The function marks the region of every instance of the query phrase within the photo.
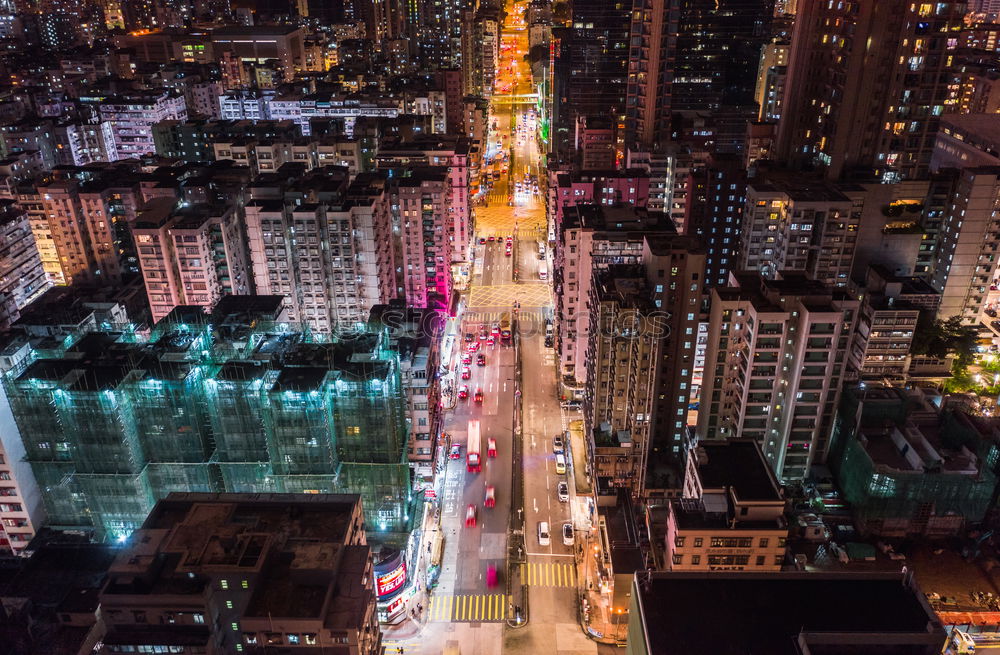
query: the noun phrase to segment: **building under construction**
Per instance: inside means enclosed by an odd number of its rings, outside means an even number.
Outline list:
[[[961,411],[949,409],[941,410],[921,390],[886,387],[846,389],[828,461],[853,512],[856,524],[863,533],[887,537],[927,536],[935,538],[959,534],[971,524],[979,523],[994,503],[997,486],[998,451],[995,422],[982,421]]]
[[[121,538],[140,526],[156,501],[171,492],[360,493],[368,530],[390,533],[407,533],[414,510],[406,448],[408,427],[397,353],[391,349],[387,332],[375,330],[323,338],[283,321],[280,296],[228,296],[208,315],[199,308],[178,307],[146,336],[129,329],[93,330],[32,339],[28,357],[5,373],[4,384],[29,460],[42,491],[51,526],[96,530],[99,536]]]

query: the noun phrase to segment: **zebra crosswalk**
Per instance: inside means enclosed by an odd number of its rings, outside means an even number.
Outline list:
[[[548,562],[530,562],[521,564],[521,580],[532,586],[569,587],[576,587],[576,572],[574,563]]]
[[[478,311],[470,308],[463,313],[462,318],[466,325],[482,324],[489,325],[498,322],[503,314],[510,312],[498,311]],[[546,319],[552,319],[552,314],[551,310],[538,309],[528,309],[522,307],[518,313],[518,319],[523,329],[528,324],[537,324],[544,325]]]
[[[496,622],[505,620],[509,609],[512,603],[512,598],[504,594],[476,594],[438,595],[431,595],[428,611],[428,620],[434,622]]]

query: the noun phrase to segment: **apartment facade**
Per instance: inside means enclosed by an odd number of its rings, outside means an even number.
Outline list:
[[[996,215],[1000,206],[1000,167],[975,167],[962,169],[944,213],[940,231],[931,283],[942,295],[937,315],[941,320],[960,315],[964,324],[974,325],[980,322],[991,287],[997,284],[999,260],[995,254],[1000,243],[1000,218]]]
[[[133,228],[138,257],[148,296],[153,321],[158,322],[179,305],[199,305],[206,308],[213,307],[225,294],[249,294],[253,288],[248,270],[247,241],[243,226],[235,209],[230,206],[196,205],[182,208],[174,197],[153,198],[140,209]]]
[[[158,92],[153,91],[145,93],[104,98],[97,107],[102,121],[111,124],[114,152],[108,152],[109,160],[114,161],[121,159],[138,158],[155,152],[155,144],[153,138],[152,126],[161,121],[168,120],[187,120],[187,111],[184,97],[168,91]]]
[[[967,6],[966,0],[951,0],[935,3],[914,3],[903,0],[876,2],[849,1],[833,3],[815,2],[798,3],[788,58],[786,89],[775,149],[777,159],[798,164],[810,163],[825,169],[829,179],[836,179],[855,168],[875,173],[883,182],[919,178],[928,172],[939,118],[949,98],[950,70]],[[939,37],[951,33],[955,38]]]
[[[284,296],[290,321],[309,325],[311,329],[328,335],[338,329],[350,329],[367,320],[372,307],[390,299],[394,293],[391,251],[380,245],[392,238],[386,185],[362,183],[348,193],[348,173],[342,169],[330,167],[316,170],[276,188],[268,188],[259,182],[252,192],[253,198],[244,208],[250,261],[255,288],[259,293]]]
[[[781,480],[803,479],[811,465],[825,460],[843,382],[848,376],[848,361],[860,302],[845,291],[814,280],[803,274],[788,272],[775,281],[756,274],[738,274],[736,286],[713,289],[698,433],[704,439],[752,438],[759,443],[769,464]]]
[[[725,442],[703,442],[689,455],[686,466],[683,498],[669,501],[664,543],[663,571],[742,571],[755,572],[780,571],[784,562],[789,529],[784,514],[785,502],[779,484],[756,442],[751,440],[736,440]]]
[[[400,249],[404,296],[411,307],[445,309],[451,307],[453,287],[451,260],[457,247],[454,220],[448,202],[451,192],[448,171],[440,168],[414,168],[410,176],[397,179],[393,192],[392,204],[397,206],[401,245]]]
[[[19,208],[14,200],[0,200],[0,327],[7,327],[17,320],[20,314],[20,310],[48,288],[50,283],[47,279],[32,232],[29,218],[26,212]]]
[[[591,327],[586,354],[587,380],[584,402],[584,424],[598,497],[613,498],[622,487],[637,493],[642,489],[652,416],[657,364],[667,323],[656,313],[651,290],[647,287],[645,269],[638,265],[613,265],[603,270],[595,270],[588,305]]]
[[[595,270],[601,269],[613,264],[638,264],[642,262],[643,240],[647,234],[662,231],[673,231],[663,216],[648,214],[644,209],[627,206],[606,206],[594,204],[574,204],[565,206],[558,229],[553,269],[556,298],[556,314],[558,369],[561,377],[577,388],[587,380],[586,352],[589,336],[590,313],[586,309]]]
[[[752,183],[747,187],[746,202],[740,239],[739,269],[757,271],[766,277],[775,277],[779,271],[792,270],[804,271],[817,280],[835,286],[847,286],[850,280],[864,199],[864,190],[859,188],[849,195],[832,185],[821,181],[811,182],[774,181]]]

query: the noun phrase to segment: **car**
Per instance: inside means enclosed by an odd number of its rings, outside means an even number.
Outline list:
[[[488,236],[488,242],[492,243],[493,242],[496,240],[494,236],[493,235],[489,235],[491,236]]]
[[[568,489],[568,484],[564,481],[560,481],[557,485],[557,497],[560,502],[568,502],[569,498]]]
[[[546,335],[544,339],[544,343],[545,347],[551,348],[554,344],[554,340],[552,335]]]
[[[482,403],[484,399],[484,394],[481,388],[476,390],[474,398],[474,402],[478,403]]]
[[[480,237],[478,242],[479,242],[480,245],[486,244],[487,242],[485,237]]]
[[[479,338],[480,340],[484,340],[487,338],[488,334],[487,328],[484,326],[480,328],[479,333]]]
[[[562,436],[557,435],[553,439],[553,454],[560,454],[564,453],[564,442]]]
[[[449,454],[449,459],[461,459],[461,444],[453,444],[450,449]]]
[[[489,564],[487,568],[487,573],[486,578],[488,587],[493,588],[498,584],[498,574],[496,566],[493,564]]]
[[[461,385],[458,390],[458,399],[467,399],[469,394],[469,389],[468,385]]]
[[[562,454],[555,454],[555,470],[557,474],[562,475],[566,473],[566,457]]]
[[[499,323],[493,323],[491,327],[491,334],[497,337],[500,333],[500,328]]]
[[[479,341],[474,341],[468,344],[467,350],[471,353],[476,352],[480,349],[481,345]]]
[[[512,251],[509,247],[505,249],[505,256],[510,257],[512,256]]]
[[[493,437],[489,437],[487,444],[487,451],[488,457],[495,458],[497,455],[497,448],[496,439]]]
[[[469,504],[467,510],[465,523],[466,527],[477,527],[477,512],[475,504]]]
[[[471,375],[471,368],[468,366],[463,366],[461,373],[461,379],[466,380],[470,379]]]
[[[464,337],[464,338],[467,343],[472,343],[475,339],[475,335],[471,332],[467,332]]]
[[[491,485],[487,485],[485,489],[485,494],[484,507],[491,508],[495,507],[495,487]]]
[[[495,337],[492,335],[490,335],[487,340],[487,345],[491,347],[495,345]]]
[[[574,546],[574,532],[573,527],[571,523],[564,523],[562,527],[562,540],[564,545],[569,546]]]
[[[462,364],[463,366],[467,366],[471,364],[472,357],[471,353],[464,353],[462,357]]]
[[[479,353],[477,356],[477,360],[476,362],[477,366],[485,366],[486,364],[486,357],[484,353]]]
[[[539,545],[544,546],[550,545],[550,538],[548,522],[542,521],[537,524],[537,536]]]

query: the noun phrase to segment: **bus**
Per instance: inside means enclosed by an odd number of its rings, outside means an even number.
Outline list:
[[[500,332],[501,342],[505,344],[509,344],[511,337],[511,325],[509,313],[504,312],[502,315],[500,321]]]
[[[467,466],[468,472],[477,473],[481,471],[481,445],[480,420],[470,420],[468,427]]]

